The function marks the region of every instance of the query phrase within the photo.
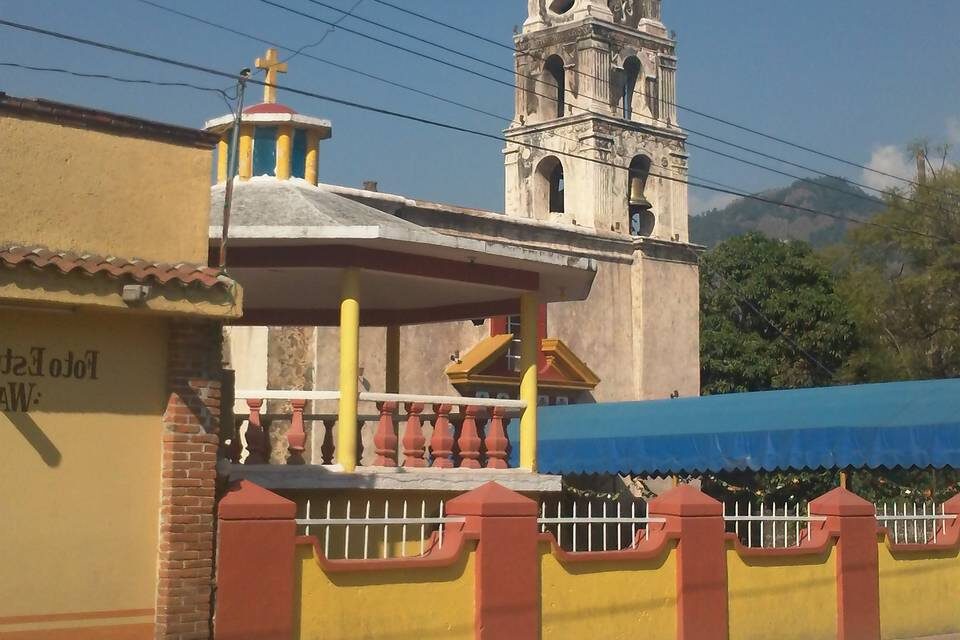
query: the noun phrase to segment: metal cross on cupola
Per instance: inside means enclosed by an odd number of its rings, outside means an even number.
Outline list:
[[[263,58],[258,57],[255,61],[255,66],[266,71],[263,102],[272,104],[276,102],[276,95],[277,73],[287,73],[288,66],[285,62],[281,62],[278,57],[278,51],[274,48],[269,48]]]

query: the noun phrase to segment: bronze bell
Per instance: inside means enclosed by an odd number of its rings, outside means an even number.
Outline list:
[[[647,210],[652,209],[652,204],[646,199],[644,195],[645,179],[640,176],[631,176],[630,180],[629,203],[632,208],[637,208]]]

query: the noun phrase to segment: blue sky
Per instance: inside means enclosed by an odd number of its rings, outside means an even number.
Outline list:
[[[901,150],[917,137],[960,144],[960,40],[960,2],[951,0],[664,0],[664,21],[679,37],[678,103],[897,174],[910,170]],[[280,99],[304,113],[332,119],[335,137],[321,146],[321,180],[358,187],[364,179],[379,180],[382,191],[502,211],[503,178],[501,144],[283,93]],[[228,70],[250,66],[264,45],[162,12],[134,0],[0,0],[0,17]],[[19,96],[38,96],[192,126],[227,111],[219,96],[185,89],[131,86],[0,67],[0,91]],[[512,89],[337,31],[307,52],[507,116],[512,113]],[[379,83],[300,56],[280,83],[494,133],[506,123]],[[1,61],[222,87],[229,83],[219,79],[0,27]],[[327,27],[252,0],[155,0],[160,3],[295,48],[319,40]],[[509,44],[512,30],[525,19],[526,0],[392,0],[397,3]],[[510,68],[511,52],[422,22],[369,0],[362,0],[356,13]],[[681,125],[859,181],[879,179],[853,168],[761,139],[681,110]],[[691,174],[754,191],[780,185],[789,179],[691,149]],[[343,24],[447,59],[450,55],[347,18]],[[304,0],[278,0],[284,4],[327,20],[340,15]],[[724,201],[724,197],[695,189],[691,191],[691,213]],[[509,74],[461,59],[458,63],[511,82]],[[347,9],[357,0],[324,0]],[[721,148],[692,135],[690,141]]]

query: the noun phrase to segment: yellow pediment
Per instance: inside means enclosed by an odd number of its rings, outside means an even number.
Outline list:
[[[501,370],[489,371],[498,360],[505,358],[506,352],[513,338],[513,334],[502,334],[483,339],[456,362],[447,367],[446,374],[453,385],[463,384],[516,386],[519,381],[519,374],[515,373],[506,374]],[[546,338],[541,341],[541,348],[544,359],[540,372],[539,386],[543,388],[590,390],[596,387],[601,379],[559,338]]]

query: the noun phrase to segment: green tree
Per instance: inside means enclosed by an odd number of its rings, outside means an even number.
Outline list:
[[[839,291],[849,303],[862,335],[863,343],[849,363],[849,375],[861,381],[960,377],[960,171],[944,165],[939,169],[929,168],[927,182],[906,192],[893,192],[886,197],[886,209],[873,220],[878,226],[863,226],[852,231],[837,260],[837,267],[842,275]]]
[[[704,395],[735,392],[822,386],[836,383],[831,372],[838,370],[858,346],[856,327],[844,301],[836,292],[834,275],[806,243],[794,241],[783,242],[753,233],[728,240],[704,255],[701,261],[701,390]]]

